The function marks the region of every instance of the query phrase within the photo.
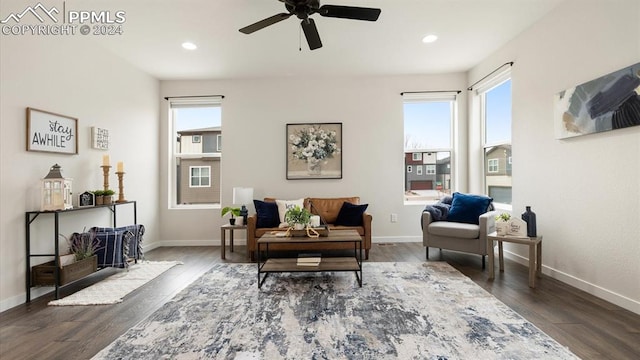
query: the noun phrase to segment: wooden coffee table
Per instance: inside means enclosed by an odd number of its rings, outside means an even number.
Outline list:
[[[269,273],[280,272],[322,272],[353,271],[360,287],[362,287],[362,261],[363,257],[362,240],[361,236],[354,230],[330,230],[328,237],[319,237],[315,238],[305,237],[282,237],[275,234],[266,234],[260,237],[257,242],[258,286],[260,289]],[[337,257],[322,257],[318,266],[301,266],[297,265],[297,257],[291,258],[269,258],[269,244],[276,244],[294,243],[301,244],[326,243],[329,242],[341,243],[350,242],[354,244],[353,251],[353,256]],[[300,253],[317,252],[314,250],[299,250]]]

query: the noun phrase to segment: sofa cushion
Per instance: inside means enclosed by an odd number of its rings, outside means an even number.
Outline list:
[[[451,207],[446,220],[452,222],[459,222],[473,224],[479,224],[479,216],[486,213],[493,199],[482,195],[465,194],[457,192],[454,192]]]
[[[321,216],[321,222],[329,224],[335,224],[336,220],[344,202],[348,202],[354,204],[360,204],[360,197],[342,197],[340,198],[307,198],[305,201],[305,207],[311,211],[311,213]]]
[[[277,227],[280,223],[277,204],[274,202],[267,202],[258,200],[254,200],[254,204],[256,211],[257,216],[256,227],[259,228],[266,228]]]
[[[338,214],[337,218],[335,222],[336,225],[351,226],[362,226],[363,222],[363,215],[367,208],[369,204],[356,205],[348,202],[344,202]]]
[[[430,223],[427,229],[428,233],[433,235],[447,237],[451,237],[467,239],[478,239],[480,232],[480,227],[479,225],[463,223],[459,222],[453,222],[442,221],[438,222],[434,222]]]
[[[274,200],[276,201],[279,217],[279,222],[284,224],[285,220],[285,215],[288,210],[288,209],[293,208],[296,206],[303,208],[304,204],[304,198],[300,198],[302,199],[292,200]]]

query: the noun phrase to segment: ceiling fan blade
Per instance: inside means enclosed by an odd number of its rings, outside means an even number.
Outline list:
[[[372,21],[376,21],[381,13],[381,9],[373,8],[353,7],[349,6],[329,5],[323,5],[317,11],[321,16],[328,17],[351,19],[360,20]]]
[[[322,43],[316,26],[314,20],[311,18],[307,18],[302,20],[301,25],[309,46],[310,50],[314,50],[322,47]]]
[[[290,13],[280,13],[247,26],[238,30],[245,34],[249,34],[286,19],[293,15]]]

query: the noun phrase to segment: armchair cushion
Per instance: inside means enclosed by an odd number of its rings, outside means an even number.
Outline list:
[[[479,225],[455,222],[434,222],[429,225],[428,230],[429,234],[446,237],[450,237],[468,239],[477,239],[480,234],[480,229]]]
[[[278,211],[278,205],[274,202],[267,202],[258,200],[254,200],[254,205],[256,210],[257,216],[256,228],[277,228],[280,222]]]
[[[369,204],[356,205],[348,202],[344,202],[339,212],[335,223],[336,225],[351,226],[362,226],[363,222],[363,215],[367,208]]]
[[[451,207],[447,216],[447,221],[452,222],[458,222],[472,224],[479,224],[479,216],[487,211],[493,199],[482,195],[466,194],[454,192]]]

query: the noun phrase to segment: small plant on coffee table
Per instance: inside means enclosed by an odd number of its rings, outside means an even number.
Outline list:
[[[301,224],[303,228],[306,225],[310,223],[311,213],[307,210],[298,206],[294,206],[286,211],[284,220],[291,226],[295,226],[295,224]]]
[[[231,215],[231,219],[230,217],[229,222],[231,225],[235,225],[235,216],[240,216],[240,213],[241,209],[227,206],[228,207],[224,207],[221,211],[221,216],[225,216],[228,213],[232,214]]]

